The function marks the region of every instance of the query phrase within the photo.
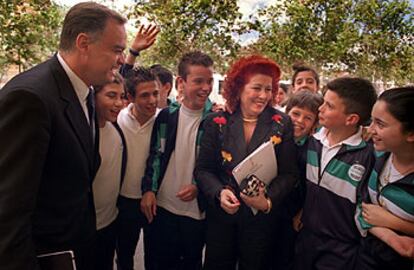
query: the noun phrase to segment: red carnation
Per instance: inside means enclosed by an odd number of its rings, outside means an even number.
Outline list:
[[[212,120],[217,124],[220,125],[221,128],[221,125],[225,125],[226,123],[226,118],[222,117],[216,117]]]
[[[282,119],[282,116],[278,114],[274,114],[276,115],[273,115],[272,119],[276,122],[280,124]]]

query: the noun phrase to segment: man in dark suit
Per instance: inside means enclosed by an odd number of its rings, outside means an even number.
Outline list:
[[[123,51],[126,43],[125,20],[121,15],[97,3],[85,2],[76,5],[70,9],[65,18],[60,40],[59,52],[49,60],[13,78],[0,92],[0,269],[39,269],[37,255],[46,253],[69,250],[74,252],[77,269],[93,269],[93,249],[96,227],[91,185],[98,166],[95,141],[100,141],[89,125],[94,123],[94,118],[88,114],[87,98],[90,86],[106,84],[114,79],[113,73],[124,61]]]

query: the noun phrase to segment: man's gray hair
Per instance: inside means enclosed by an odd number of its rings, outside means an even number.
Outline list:
[[[93,2],[83,2],[78,4],[77,4],[70,9],[66,15],[64,20],[60,40],[59,49],[63,51],[70,51],[74,46],[77,36],[81,33],[86,33],[98,38],[100,34],[104,31],[107,21],[112,19],[124,25],[127,21],[124,17],[117,12],[103,5]]]

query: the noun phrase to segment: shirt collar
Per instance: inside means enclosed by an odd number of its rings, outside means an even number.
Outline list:
[[[158,108],[156,109],[156,113],[150,118],[142,125],[141,125],[133,114],[132,111],[134,105],[135,104],[131,103],[125,108],[127,110],[127,114],[130,119],[138,125],[138,127],[143,128],[153,122],[158,114],[161,110]]]
[[[303,146],[306,142],[308,138],[308,136],[305,136],[297,140],[295,140],[295,144],[298,146]]]
[[[330,147],[332,147],[344,144],[346,145],[353,146],[358,146],[362,141],[362,127],[359,127],[358,131],[349,137],[337,144]],[[322,127],[318,132],[313,135],[315,139],[319,140],[322,144],[326,145],[330,145],[329,144],[327,140],[328,129]]]
[[[69,78],[75,91],[77,96],[80,101],[85,101],[89,92],[89,88],[88,87],[73,71],[67,64],[58,51],[57,56],[58,60],[62,66]]]

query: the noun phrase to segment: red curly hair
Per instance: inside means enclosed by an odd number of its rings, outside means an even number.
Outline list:
[[[245,84],[247,84],[249,80],[252,75],[261,74],[266,75],[272,77],[272,95],[274,96],[277,92],[278,88],[278,84],[281,74],[279,66],[272,60],[263,56],[259,55],[250,55],[252,56],[243,57],[234,62],[227,73],[224,83],[222,95],[226,99],[227,105],[230,110],[234,112],[239,105],[240,101],[240,94]],[[271,106],[271,100],[269,104]]]

